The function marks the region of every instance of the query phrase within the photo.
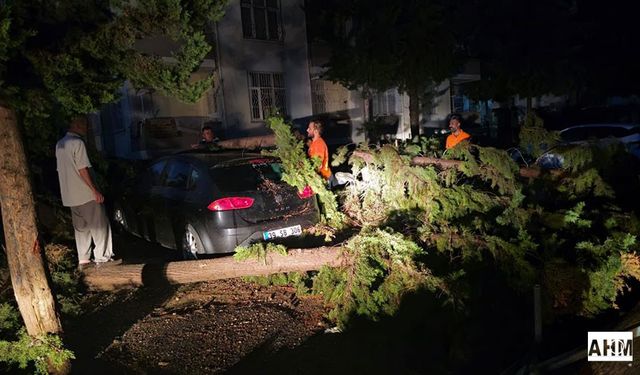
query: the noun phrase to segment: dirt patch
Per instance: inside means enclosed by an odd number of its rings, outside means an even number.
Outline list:
[[[81,373],[87,371],[105,373],[178,373],[183,374],[220,373],[234,366],[249,354],[275,352],[296,347],[312,336],[325,330],[329,324],[323,318],[326,311],[321,300],[315,297],[297,298],[294,289],[287,287],[267,287],[235,279],[156,289],[145,288],[113,294],[100,293],[89,296],[86,300],[87,313],[72,323],[69,332],[75,332],[67,340],[79,358],[74,365],[74,372]]]

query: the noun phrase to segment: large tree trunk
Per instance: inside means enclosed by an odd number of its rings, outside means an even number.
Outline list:
[[[288,255],[269,254],[266,260],[254,259],[239,261],[230,256],[212,259],[175,262],[156,264],[127,264],[94,268],[89,268],[84,271],[84,282],[91,290],[110,290],[147,285],[180,284],[248,276],[261,276],[285,272],[303,272],[320,269],[323,265],[334,266],[344,265],[346,261],[341,255],[341,249],[337,247],[321,247],[312,249],[301,249],[289,250]]]
[[[407,92],[409,96],[409,111],[411,134],[411,139],[419,135],[420,135],[420,96],[418,90],[412,89]]]
[[[37,230],[35,205],[32,192],[28,166],[15,115],[10,109],[0,105],[0,200],[6,243],[6,253],[15,297],[29,336],[37,336],[48,333],[61,333],[62,329],[51,290],[49,286]]]
[[[275,146],[275,135],[271,134],[270,135],[258,136],[254,136],[241,138],[237,138],[220,141],[218,142],[218,146],[225,149],[257,149],[265,147],[270,147]]]

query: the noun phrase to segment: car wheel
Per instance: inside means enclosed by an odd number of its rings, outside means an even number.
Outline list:
[[[116,205],[113,212],[113,219],[115,223],[116,230],[119,232],[126,231],[127,229],[126,216],[125,218],[124,212],[120,206]]]
[[[197,259],[198,257],[198,253],[204,253],[204,248],[201,240],[198,234],[191,224],[187,224],[185,227],[181,243],[182,256],[184,260]]]

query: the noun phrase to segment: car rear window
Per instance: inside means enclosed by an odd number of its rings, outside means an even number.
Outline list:
[[[280,181],[282,174],[282,167],[280,163],[272,163],[262,163],[244,164],[220,167],[214,167],[210,169],[210,173],[213,180],[221,192],[238,192],[256,190],[265,180]]]

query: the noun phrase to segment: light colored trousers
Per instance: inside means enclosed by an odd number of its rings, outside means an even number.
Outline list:
[[[113,256],[111,231],[109,221],[106,214],[104,205],[92,200],[91,201],[79,206],[70,207],[72,214],[72,221],[75,233],[75,237],[79,261],[84,262],[89,261],[91,257],[92,245],[93,240],[93,253],[95,262],[103,262],[107,261]]]

